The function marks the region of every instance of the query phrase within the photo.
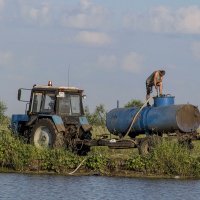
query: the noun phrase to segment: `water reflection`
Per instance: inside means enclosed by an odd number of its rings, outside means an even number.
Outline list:
[[[85,176],[80,177],[70,176],[37,175],[8,174],[0,174],[0,199],[33,200],[52,200],[61,199],[80,200],[78,199],[87,200],[85,199],[94,200],[108,200],[112,199],[117,200],[150,200],[161,199],[165,200],[172,199],[183,200],[185,199],[196,200],[200,198],[200,180],[184,180],[152,179],[124,178]]]

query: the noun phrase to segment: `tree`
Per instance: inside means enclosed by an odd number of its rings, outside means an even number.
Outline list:
[[[86,117],[87,118],[89,123],[91,124],[91,119],[92,115],[89,110],[89,107],[87,106],[85,106],[84,111],[84,113]]]
[[[3,103],[5,102],[0,101],[0,124],[2,124],[3,119],[4,121],[5,115],[5,111],[7,110],[7,106]]]
[[[131,100],[123,106],[126,108],[135,107],[142,107],[144,103],[140,100],[136,99],[133,99]]]
[[[99,104],[101,105],[96,106],[95,111],[92,113],[89,112],[89,109],[86,105],[85,110],[85,114],[88,120],[91,125],[104,126],[105,126],[106,122],[106,112],[105,108],[103,104]]]

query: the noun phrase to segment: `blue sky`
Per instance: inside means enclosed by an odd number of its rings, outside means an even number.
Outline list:
[[[25,105],[16,99],[17,89],[22,87],[31,88],[33,84],[46,84],[51,79],[54,85],[68,85],[68,67],[70,72],[70,85],[79,87],[85,90],[87,97],[84,103],[93,111],[96,105],[104,104],[108,111],[115,106],[118,99],[121,107],[130,100],[135,99],[145,100],[145,80],[155,69],[163,69],[167,71],[164,80],[164,93],[176,96],[176,104],[189,103],[200,106],[200,97],[199,90],[200,80],[199,76],[200,72],[200,2],[196,0],[185,1],[183,0],[169,1],[154,0],[148,1],[140,0],[55,0],[0,0],[0,82],[1,100],[5,102],[8,107],[7,114],[18,113],[24,113]]]

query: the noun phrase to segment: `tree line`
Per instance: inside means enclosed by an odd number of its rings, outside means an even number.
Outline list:
[[[105,106],[102,104],[98,105],[97,105],[94,111],[94,112],[91,113],[89,110],[88,106],[85,107],[85,116],[86,116],[88,120],[91,125],[101,126],[105,126],[106,124],[106,111],[107,113]],[[124,108],[137,107],[142,107],[143,103],[141,100],[136,99],[132,99],[123,106]]]

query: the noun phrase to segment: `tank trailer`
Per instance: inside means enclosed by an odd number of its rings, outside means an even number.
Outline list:
[[[138,148],[140,153],[144,154],[148,153],[153,141],[152,140],[158,139],[164,135],[176,137],[180,142],[192,147],[192,140],[200,139],[197,130],[200,124],[200,113],[197,106],[189,104],[174,105],[174,96],[168,95],[163,95],[158,97],[153,97],[154,104],[151,106],[145,106],[142,110],[138,107],[124,108],[116,108],[107,113],[106,120],[106,126],[110,133],[123,137],[127,135],[136,142]],[[135,137],[141,134],[145,134],[147,136],[139,140]],[[138,116],[133,124],[133,119],[138,113]]]
[[[110,133],[116,135],[120,139],[107,139],[109,138],[92,139],[92,135],[91,133],[92,127],[84,115],[84,111],[82,99],[85,97],[81,89],[74,87],[54,87],[50,81],[47,85],[34,85],[31,91],[30,99],[27,103],[25,114],[12,114],[11,127],[14,134],[21,136],[29,143],[39,147],[55,148],[64,147],[73,151],[81,155],[87,154],[90,150],[90,146],[107,146],[111,148],[138,148],[140,153],[144,154],[148,152],[154,135],[162,137],[163,133],[167,133],[169,135],[175,135],[180,138],[184,138],[189,143],[194,139],[198,139],[197,129],[200,124],[200,114],[198,108],[195,106],[190,104],[174,105],[174,97],[170,95],[165,95],[158,97],[154,97],[154,104],[151,106],[145,106],[142,110],[138,107],[124,108],[115,108],[108,112],[106,118],[106,126]],[[20,88],[18,91],[18,100],[22,102],[22,91],[30,89]],[[147,137],[141,138],[136,138],[139,134],[143,134]],[[129,136],[129,139],[124,139],[124,136]],[[132,123],[134,118],[135,122]]]

